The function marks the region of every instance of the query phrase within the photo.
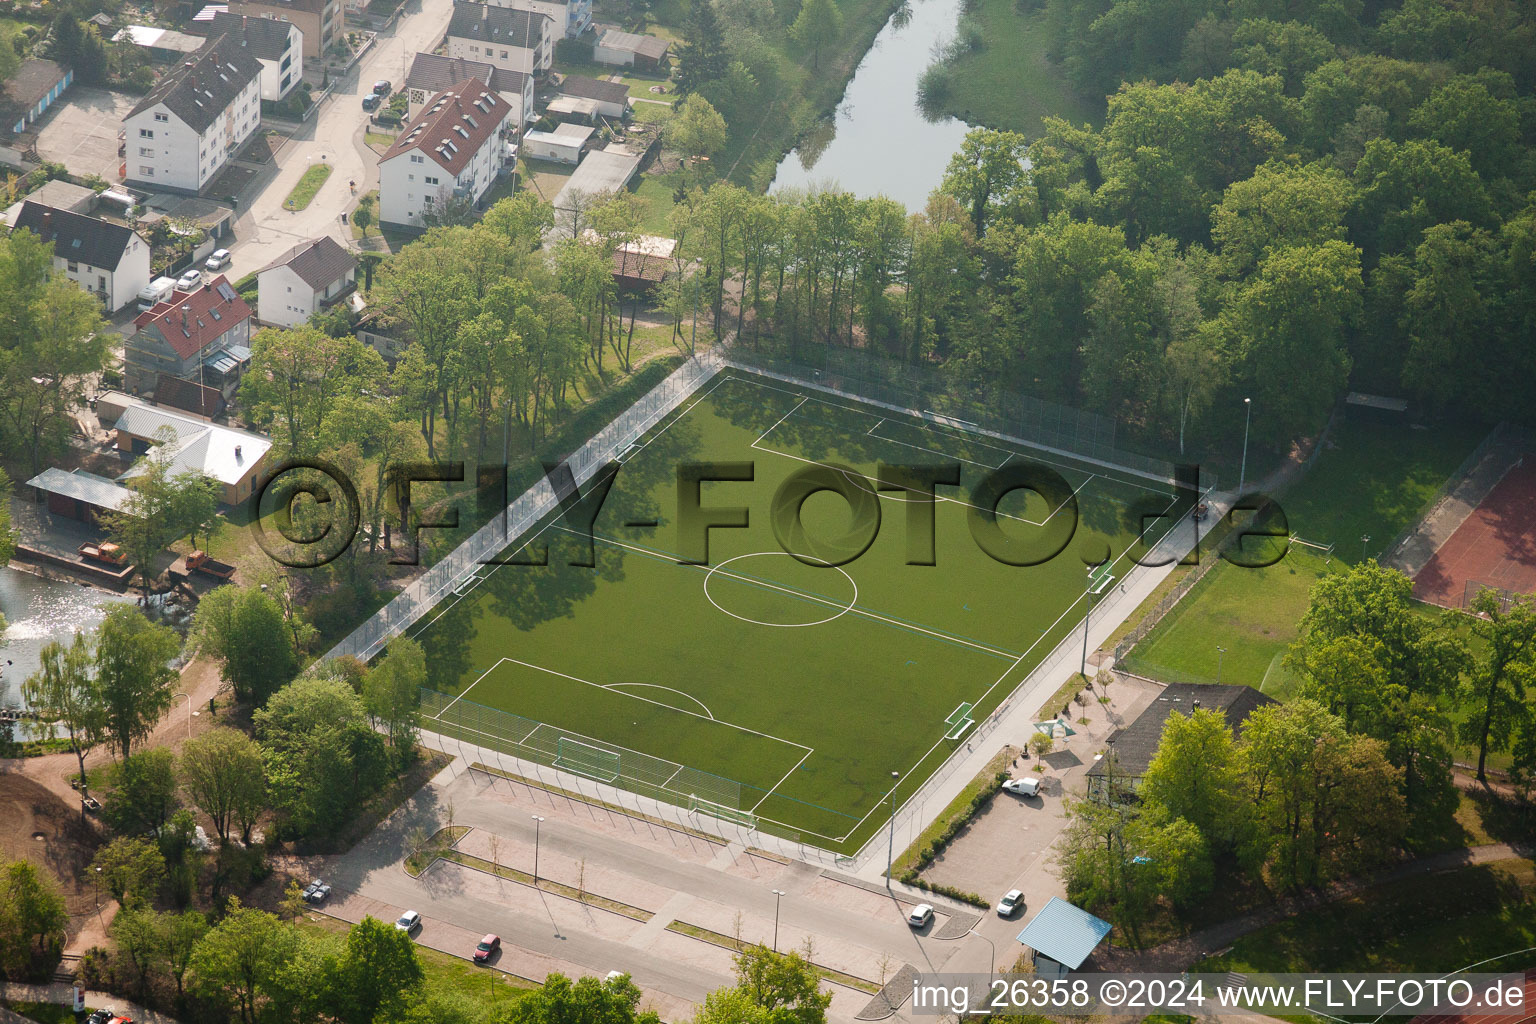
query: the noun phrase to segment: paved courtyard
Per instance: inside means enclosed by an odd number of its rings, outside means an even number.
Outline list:
[[[119,172],[123,159],[118,156],[118,133],[122,128],[122,119],[137,103],[141,97],[102,89],[77,86],[68,91],[61,102],[56,103],[45,118],[39,133],[37,149],[40,157],[45,161],[61,163],[75,176],[96,174],[111,182],[120,182]]]

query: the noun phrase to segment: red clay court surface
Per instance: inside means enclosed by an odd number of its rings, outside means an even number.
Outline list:
[[[1462,608],[1467,583],[1473,580],[1522,594],[1536,593],[1536,457],[1527,456],[1519,466],[1512,467],[1461,526],[1442,545],[1415,578],[1414,593],[1419,599],[1446,607]]]
[[[1524,1012],[1503,1015],[1481,1014],[1474,1011],[1462,1014],[1436,1015],[1424,1015],[1414,1018],[1411,1024],[1528,1024],[1536,1020],[1536,971],[1527,970],[1525,974]]]

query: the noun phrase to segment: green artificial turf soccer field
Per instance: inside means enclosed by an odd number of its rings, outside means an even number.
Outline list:
[[[426,617],[414,633],[426,648],[432,687],[451,698],[432,702],[431,713],[454,709],[425,726],[496,746],[464,725],[470,709],[484,706],[531,719],[512,740],[549,741],[563,729],[618,751],[622,775],[650,757],[733,781],[697,789],[703,776],[684,771],[670,786],[681,799],[691,792],[751,812],[766,829],[849,852],[879,827],[893,769],[904,774],[898,797],[918,787],[966,737],[946,741],[946,717],[966,702],[979,723],[1082,618],[1086,563],[1111,557],[1116,580],[1129,569],[1140,516],[1171,509],[1172,486],[997,441],[953,425],[919,420],[764,379],[727,373],[717,376],[627,453],[593,526],[595,568],[571,566],[587,549],[572,520],[551,519],[516,556],[548,550],[548,566],[507,565],[481,571],[481,579]],[[864,499],[881,510],[878,532],[865,553],[841,566],[810,565],[784,552],[769,516],[775,493],[787,476],[834,463],[864,475],[838,478],[868,488],[879,464],[959,464],[962,486],[940,488],[934,515],[933,565],[907,564],[922,531],[909,538],[909,517],[922,511],[907,490]],[[1016,490],[998,504],[998,526],[1009,544],[1065,549],[1041,565],[1014,567],[989,558],[971,537],[972,492],[994,466],[1046,465],[1060,474],[1079,507],[1076,529],[1059,498]],[[707,564],[679,564],[678,466],[696,462],[754,463],[753,481],[703,483],[704,508],[745,506],[751,518],[748,528],[710,530]],[[847,501],[821,492],[803,501],[802,518],[812,553],[832,560],[828,539],[858,532]],[[1174,515],[1146,524],[1153,541],[1175,522]],[[602,775],[606,765],[588,760],[585,773]]]

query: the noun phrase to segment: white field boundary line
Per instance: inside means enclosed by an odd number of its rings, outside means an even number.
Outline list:
[[[847,609],[848,613],[896,628],[926,636],[939,641],[969,647],[992,657],[1009,658],[1014,653],[988,644],[936,630],[900,619],[884,615],[856,605],[850,607],[844,602],[831,600],[822,595],[766,580],[729,571],[716,566],[711,569],[713,573],[748,585],[779,592],[833,609]],[[659,560],[669,562],[681,568],[698,571],[706,568],[677,562],[660,552],[595,534],[594,540]]]
[[[779,780],[749,809],[747,813],[754,815],[758,807],[773,795],[779,787],[785,783],[800,767],[811,754],[809,749],[806,754]]]
[[[1008,678],[1029,655],[1044,639],[1076,606],[1080,602],[1084,601],[1089,595],[1085,592],[1069,604],[1059,617],[1033,642],[1029,646],[977,699],[972,702],[974,707],[980,707],[992,692]],[[948,742],[941,737],[903,774],[902,779],[906,778],[943,743]],[[850,835],[863,825],[870,815],[879,810],[881,801],[877,801],[873,807],[867,812],[849,832]],[[1129,555],[1134,543],[1108,564],[1111,569]],[[1057,648],[1070,641],[1074,641],[1075,637],[1069,633],[1061,638],[1057,643]],[[921,791],[928,781],[926,778],[917,788],[913,795]],[[1179,524],[1176,519],[1168,532],[1176,529]],[[1027,677],[1019,681],[1015,689],[1027,682]],[[1050,659],[1049,654],[1039,663],[1043,665]],[[1084,614],[1091,614],[1092,608],[1091,603]],[[1172,508],[1177,502],[1177,497],[1168,507]],[[938,775],[939,768],[929,776]],[[956,753],[960,752],[957,746]],[[908,802],[912,799],[909,795]]]
[[[1095,465],[1115,473],[1123,473],[1160,484],[1178,487],[1179,483],[1176,479],[1119,465],[1106,460],[1069,451],[978,426],[974,433],[1011,444],[1046,452],[1082,464]],[[783,383],[808,388],[849,401],[884,409],[918,420],[926,419],[920,411],[875,399],[848,394],[825,384],[808,381],[780,372],[735,362],[725,357],[726,366],[746,374],[777,380]]]

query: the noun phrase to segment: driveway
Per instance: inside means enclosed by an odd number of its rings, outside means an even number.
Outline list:
[[[120,181],[119,172],[123,159],[118,156],[118,133],[122,128],[122,119],[142,97],[95,88],[75,86],[46,115],[38,137],[37,150],[43,161],[62,163],[70,173],[79,176],[96,174],[111,182]]]

